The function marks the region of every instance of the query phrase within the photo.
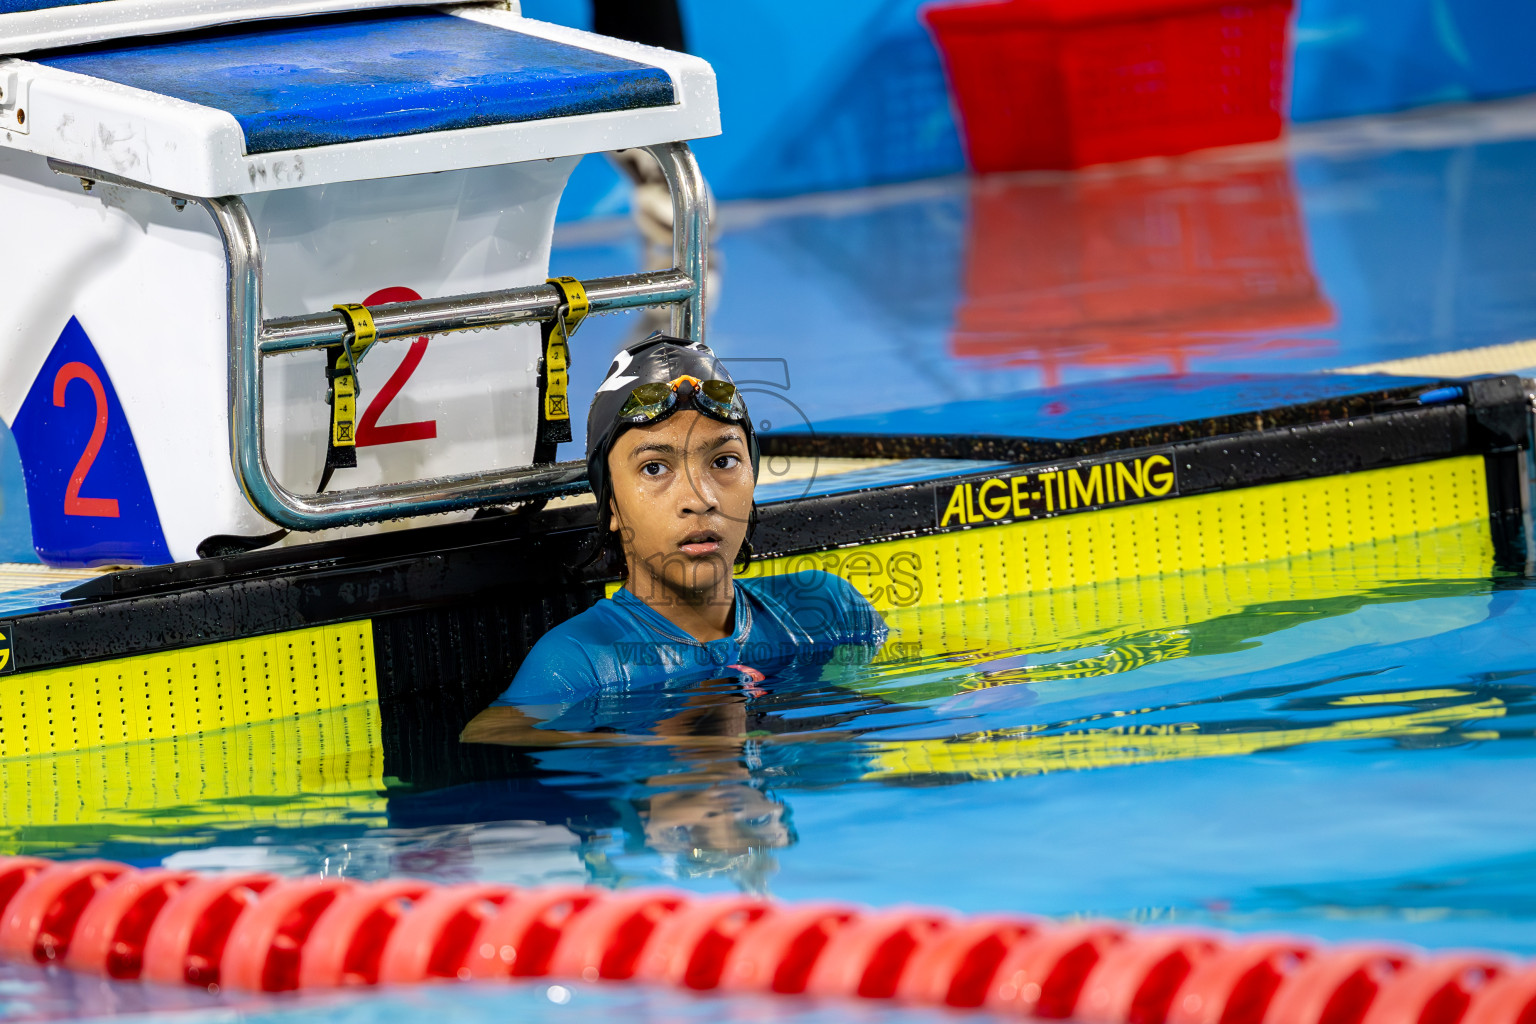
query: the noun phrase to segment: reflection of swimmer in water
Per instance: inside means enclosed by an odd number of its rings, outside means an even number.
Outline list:
[[[645,695],[667,697],[645,736],[613,732],[610,725],[589,725],[584,732],[565,727],[570,719],[589,722],[580,711],[527,731],[536,769],[511,779],[489,780],[453,788],[391,795],[391,824],[401,827],[471,823],[498,818],[514,807],[518,820],[531,818],[570,829],[581,845],[600,850],[606,832],[620,826],[633,844],[642,844],[660,856],[662,872],[676,878],[727,874],[747,891],[763,891],[777,864],[771,852],[795,842],[787,805],[768,791],[759,741],[747,735],[768,722],[751,708],[753,699],[734,677],[690,683],[690,691]],[[623,720],[623,714],[605,717],[605,721]]]
[[[588,470],[600,512],[600,541],[623,558],[627,577],[623,589],[540,638],[507,690],[464,728],[462,741],[541,745],[554,737],[532,731],[591,698],[685,690],[705,679],[733,676],[749,694],[768,676],[838,659],[838,647],[876,648],[887,633],[879,614],[850,584],[831,574],[813,571],[743,580],[733,579],[732,566],[748,560],[759,449],[743,397],[708,347],[658,335],[621,350],[594,398],[588,416]]]
[[[729,758],[699,747],[677,750],[678,759],[686,764],[684,771],[648,778],[649,797],[639,806],[646,845],[662,856],[674,875],[685,877],[729,872],[748,890],[761,891],[774,863],[765,851],[786,847],[794,840],[785,805],[756,785],[749,765],[754,756],[747,748],[749,741],[740,740]],[[728,681],[721,680],[689,700],[694,705],[658,724],[655,731],[662,736],[696,738],[700,736],[743,737],[748,727],[747,694],[730,692]]]

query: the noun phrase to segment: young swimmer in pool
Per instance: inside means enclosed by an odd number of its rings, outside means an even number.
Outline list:
[[[554,727],[538,734],[547,740],[575,735],[553,719],[591,697],[660,686],[670,689],[736,676],[746,688],[791,665],[830,661],[839,646],[877,647],[887,634],[881,617],[858,591],[838,576],[814,571],[736,580],[732,568],[746,557],[760,453],[744,398],[709,347],[656,334],[619,353],[591,403],[587,429],[588,470],[606,543],[621,551],[628,576],[622,590],[548,632],[537,642],[506,691],[467,726],[461,737],[465,742],[509,742],[533,740],[527,729],[538,720]]]

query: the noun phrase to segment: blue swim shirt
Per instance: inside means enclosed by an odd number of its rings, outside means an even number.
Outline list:
[[[812,570],[735,581],[735,628],[731,636],[703,644],[693,638],[625,588],[551,630],[536,643],[506,691],[492,704],[541,711],[546,719],[590,697],[729,676],[773,676],[788,669],[856,655],[866,662],[888,634],[884,621],[866,599],[847,581],[828,573]]]

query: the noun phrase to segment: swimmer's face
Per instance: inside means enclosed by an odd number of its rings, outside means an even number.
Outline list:
[[[632,584],[653,581],[677,592],[702,593],[729,583],[732,565],[744,541],[752,506],[754,482],[743,428],[711,419],[691,410],[682,410],[656,423],[628,429],[617,438],[608,460],[613,493],[609,524],[622,538]]]
[[[678,853],[692,850],[732,854],[739,854],[751,849],[783,848],[789,845],[792,839],[784,806],[750,786],[737,784],[713,786],[703,790],[689,790],[658,793],[652,797],[644,819],[647,844],[658,853]]]

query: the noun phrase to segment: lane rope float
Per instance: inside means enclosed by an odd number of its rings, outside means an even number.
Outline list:
[[[667,984],[687,990],[889,1000],[1098,1024],[1524,1024],[1536,1018],[1536,967],[1490,951],[1437,954],[1391,945],[1322,946],[1300,938],[1242,937],[1207,930],[1143,929],[1116,923],[1059,924],[1018,915],[961,916],[911,908],[879,911],[839,904],[797,905],[744,896],[695,896],[677,891],[378,882],[138,869],[105,860],[56,862],[26,857],[0,857],[0,958],[63,965],[100,975],[262,992],[469,979],[547,979]]]

